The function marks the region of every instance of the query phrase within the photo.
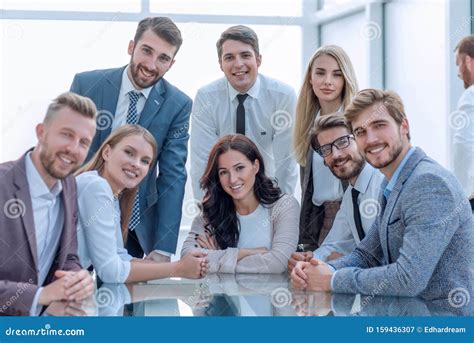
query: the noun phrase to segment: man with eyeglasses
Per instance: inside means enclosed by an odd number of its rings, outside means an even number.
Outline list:
[[[380,212],[364,240],[348,255],[327,263],[314,258],[309,262],[298,262],[292,272],[292,284],[295,289],[341,293],[420,297],[426,299],[448,299],[458,305],[459,298],[467,300],[458,306],[473,306],[469,303],[474,287],[474,225],[470,205],[459,182],[455,176],[426,155],[420,148],[411,146],[408,121],[401,98],[394,92],[375,89],[366,89],[357,94],[345,111],[345,116],[349,123],[359,148],[369,163],[383,173],[385,177],[379,197]]]
[[[330,231],[320,247],[314,251],[300,252],[293,253],[288,263],[289,272],[291,272],[298,261],[304,261],[308,262],[314,257],[324,261],[330,261],[352,252],[364,237],[372,225],[377,214],[377,200],[384,177],[379,171],[368,164],[358,150],[353,136],[350,132],[349,126],[341,112],[318,117],[313,128],[311,142],[312,148],[320,155],[335,177],[349,182],[349,186],[344,193],[340,207]]]

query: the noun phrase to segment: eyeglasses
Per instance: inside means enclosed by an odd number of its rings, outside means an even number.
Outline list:
[[[354,135],[350,134],[349,135],[343,136],[335,140],[331,143],[327,144],[317,147],[315,144],[315,139],[313,139],[311,143],[313,148],[320,156],[325,157],[329,156],[332,152],[334,146],[339,150],[341,150],[347,148],[350,144],[350,138],[354,139]]]

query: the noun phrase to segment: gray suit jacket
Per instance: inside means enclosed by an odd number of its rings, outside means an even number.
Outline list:
[[[473,275],[474,237],[473,218],[469,204],[463,193],[460,185],[454,176],[429,157],[417,147],[403,168],[387,203],[381,191],[380,200],[381,211],[374,224],[363,241],[359,245],[354,252],[330,263],[337,271],[332,280],[333,292],[404,296],[418,296],[427,299],[454,297],[453,292],[461,292],[472,297],[473,289]]]
[[[32,210],[32,204],[26,175],[25,154],[18,160],[0,164],[0,204],[2,209],[0,216],[0,314],[19,315],[28,315],[34,296],[38,288],[38,261],[36,241],[36,235]],[[62,188],[61,198],[64,209],[64,224],[56,255],[48,275],[44,283],[45,286],[54,281],[54,271],[59,270],[80,270],[81,268],[77,254],[76,226],[77,222],[77,200],[75,179],[71,176],[62,180]]]

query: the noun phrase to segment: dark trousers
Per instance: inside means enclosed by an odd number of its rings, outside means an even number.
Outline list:
[[[474,199],[470,199],[470,203],[472,211],[474,212]]]
[[[143,258],[144,254],[144,252],[140,244],[137,236],[135,230],[131,231],[129,229],[127,239],[125,246],[127,250],[130,255],[136,258]]]

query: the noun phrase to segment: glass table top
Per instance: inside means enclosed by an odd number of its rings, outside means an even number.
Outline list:
[[[424,300],[419,298],[391,297],[374,295],[357,295],[320,292],[305,292],[292,289],[287,274],[212,274],[203,279],[195,280],[172,278],[151,281],[146,283],[125,284],[102,284],[96,291],[93,297],[80,304],[64,302],[53,303],[46,309],[44,315],[131,316],[437,316],[474,315],[473,302],[462,303],[462,299],[448,299]]]

